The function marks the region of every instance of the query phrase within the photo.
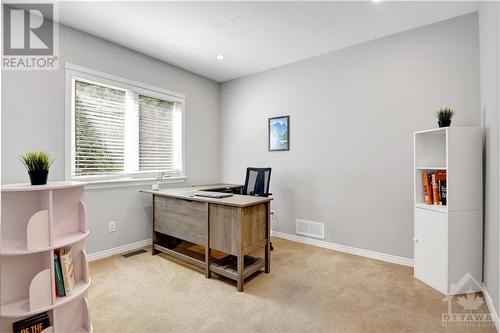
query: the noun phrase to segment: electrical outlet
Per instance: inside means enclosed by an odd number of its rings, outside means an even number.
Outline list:
[[[115,232],[116,230],[116,221],[109,221],[108,224],[108,231],[111,232]]]
[[[275,210],[271,210],[271,225],[274,226],[278,225],[279,224],[279,220],[277,214],[273,211]]]

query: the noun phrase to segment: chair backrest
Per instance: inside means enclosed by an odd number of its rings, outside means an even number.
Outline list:
[[[271,172],[271,168],[259,168],[249,167],[247,169],[244,188],[243,189],[243,194],[246,195],[262,196],[266,197],[269,196],[269,187]]]

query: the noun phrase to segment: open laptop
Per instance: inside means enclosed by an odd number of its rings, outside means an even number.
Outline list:
[[[234,195],[231,193],[218,192],[204,191],[199,191],[194,193],[195,196],[205,197],[214,198],[221,198],[230,197]]]

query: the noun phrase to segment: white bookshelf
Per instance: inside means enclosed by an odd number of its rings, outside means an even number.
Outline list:
[[[86,238],[89,234],[87,223],[87,215],[84,198],[84,184],[72,182],[56,182],[40,186],[17,184],[2,186],[0,234],[0,263],[1,267],[0,288],[0,332],[12,332],[12,323],[43,312],[48,312],[52,326],[43,332],[92,332],[92,327],[87,298],[87,291],[90,285],[87,256],[85,250]],[[75,285],[70,296],[56,297],[54,262],[54,251],[68,245],[72,250],[75,279]]]
[[[482,136],[480,128],[470,127],[448,127],[416,132],[414,135],[414,276],[434,288],[446,295],[459,294],[470,290],[477,291],[480,287],[468,280],[465,285],[458,286],[457,283],[468,273],[479,283],[482,279],[482,217],[483,211],[482,202]],[[427,205],[424,199],[423,172],[446,171],[447,197],[446,205]]]

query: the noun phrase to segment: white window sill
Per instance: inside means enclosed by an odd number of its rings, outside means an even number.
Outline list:
[[[110,179],[100,180],[87,180],[75,178],[70,180],[75,181],[85,182],[85,190],[91,190],[112,188],[133,187],[143,186],[148,185],[150,186],[155,183],[157,177],[147,178],[133,178],[127,177],[125,178]],[[176,176],[167,178],[161,181],[160,184],[168,184],[183,183],[187,181],[187,176]]]

